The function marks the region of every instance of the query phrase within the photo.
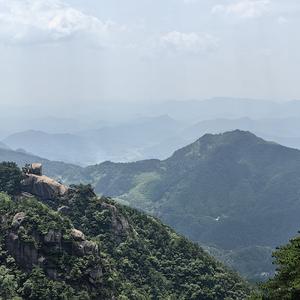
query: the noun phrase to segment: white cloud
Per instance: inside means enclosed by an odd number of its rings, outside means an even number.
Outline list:
[[[92,36],[101,43],[107,43],[109,35],[113,32],[122,31],[124,28],[110,21],[103,22],[94,16],[88,15],[66,4],[59,0],[0,0],[0,41],[10,43],[44,43],[55,42],[76,37],[77,35]]]
[[[277,20],[277,21],[280,25],[284,25],[284,24],[288,23],[288,19],[283,16],[279,16]]]
[[[176,31],[172,31],[165,34],[160,37],[160,44],[162,47],[172,51],[181,52],[197,53],[209,51],[215,49],[218,45],[218,39],[210,34],[204,33],[198,33],[192,32],[188,33]]]
[[[227,5],[221,4],[215,5],[212,9],[212,14],[219,13],[227,15],[234,15],[241,18],[253,18],[260,17],[266,13],[268,11],[270,3],[270,0],[241,0],[234,3],[228,4]]]

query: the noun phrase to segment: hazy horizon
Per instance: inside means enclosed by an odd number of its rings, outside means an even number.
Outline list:
[[[20,107],[41,106],[45,108],[68,107],[76,113],[76,107],[104,105],[108,102],[120,103],[135,102],[141,103],[166,101],[172,99],[181,101],[192,99],[202,100],[218,96],[241,98],[269,99],[274,101],[300,99],[299,73],[300,47],[300,39],[298,34],[300,9],[299,4],[296,0],[232,0],[224,1],[172,0],[160,1],[138,0],[121,1],[61,0],[46,1],[40,0],[0,0],[0,79],[2,83],[0,91],[1,106],[5,104]]]
[[[218,126],[252,129],[266,137],[272,137],[277,133],[266,125],[271,122],[276,129],[284,118],[288,118],[285,131],[273,140],[289,145],[300,147],[300,143],[288,134],[292,128],[299,129],[300,102],[292,101],[300,98],[299,71],[300,53],[300,38],[298,32],[300,25],[300,6],[297,0],[184,0],[153,1],[149,0],[108,1],[78,0],[0,0],[0,101],[2,116],[0,122],[0,140],[5,142],[13,149],[21,148],[45,157],[83,163],[98,162],[107,159],[124,161],[152,157],[165,157],[177,148],[206,132],[223,130]],[[69,157],[61,156],[70,148],[63,138],[66,133],[78,151]],[[208,120],[210,125],[198,131],[197,123]],[[250,118],[252,122],[237,120],[240,118]],[[222,118],[234,121],[219,122]],[[87,144],[83,150],[81,144]]]

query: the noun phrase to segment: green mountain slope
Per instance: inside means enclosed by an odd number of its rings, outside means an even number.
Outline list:
[[[113,299],[137,299],[245,299],[249,293],[249,288],[239,277],[222,266],[199,247],[176,233],[156,219],[130,208],[122,206],[107,198],[97,198],[90,186],[73,186],[62,196],[58,196],[50,201],[43,202],[27,194],[18,194],[19,186],[11,190],[11,185],[17,185],[17,171],[13,164],[0,166],[1,183],[0,190],[13,191],[14,197],[0,192],[0,299]],[[11,180],[9,174],[15,174]]]
[[[245,253],[244,249],[254,248],[252,261],[258,261],[257,266],[261,266],[263,261],[269,259],[270,249],[287,242],[288,237],[295,235],[299,226],[300,200],[300,151],[262,140],[251,133],[239,130],[217,135],[205,135],[194,143],[175,152],[173,156],[164,161],[152,160],[123,164],[117,164],[109,162],[87,168],[86,171],[94,180],[96,192],[114,197],[130,205],[143,210],[158,217],[181,233],[196,241],[222,251],[238,251],[235,253]],[[263,272],[260,267],[246,275],[252,277],[263,277],[274,270],[271,264]],[[241,272],[245,267],[238,268]],[[243,256],[236,258],[240,261]]]
[[[274,273],[274,268],[270,254],[274,248],[287,242],[289,237],[295,235],[299,227],[298,216],[300,212],[300,151],[265,141],[248,132],[234,131],[223,134],[204,136],[194,143],[175,152],[173,156],[166,160],[148,160],[131,163],[115,163],[107,162],[86,168],[55,162],[51,162],[12,151],[0,150],[0,160],[16,160],[21,165],[26,162],[43,161],[46,174],[68,183],[91,182],[95,188],[97,193],[113,197],[121,202],[145,211],[159,218],[182,234],[203,245],[215,256],[233,267],[249,279],[258,280],[264,279]]]

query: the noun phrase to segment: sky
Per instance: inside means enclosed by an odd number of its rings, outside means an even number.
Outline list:
[[[203,99],[219,96],[283,100],[300,99],[300,4],[298,0],[125,0],[0,0],[0,104],[4,106],[14,105],[18,107],[45,105],[74,109],[83,106],[89,106],[109,102],[132,101],[147,102],[154,101]]]

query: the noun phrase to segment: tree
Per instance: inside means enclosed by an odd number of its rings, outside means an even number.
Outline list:
[[[9,270],[4,267],[6,266],[0,266],[0,299],[12,299],[17,296],[16,293],[16,291],[18,287],[17,283],[15,279],[15,276],[9,273]]]
[[[295,300],[300,299],[300,236],[293,239],[285,246],[278,248],[274,253],[275,262],[278,266],[277,273],[274,278],[271,279],[267,282],[261,286],[262,288],[258,295],[253,296],[251,299],[270,300]]]
[[[21,189],[21,183],[23,176],[21,171],[16,164],[17,163],[11,162],[3,162],[1,163],[0,164],[0,190],[1,192],[5,192],[10,195],[15,195],[19,193]]]

